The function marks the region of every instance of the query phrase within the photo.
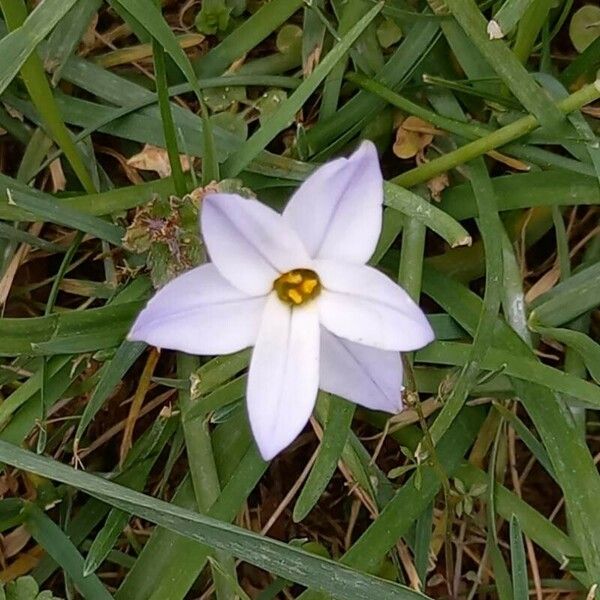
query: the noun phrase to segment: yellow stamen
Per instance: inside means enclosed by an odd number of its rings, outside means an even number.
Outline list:
[[[320,293],[321,287],[320,281],[318,275],[313,271],[309,269],[296,269],[283,274],[274,281],[273,288],[282,301],[293,306],[299,306],[313,299]]]

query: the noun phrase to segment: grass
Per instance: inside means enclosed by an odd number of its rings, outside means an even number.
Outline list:
[[[0,0],[0,522],[4,545],[0,578],[9,600],[17,587],[46,590],[58,598],[137,600],[334,598],[593,598],[600,579],[600,478],[595,462],[598,455],[600,258],[599,37],[578,54],[569,27],[582,2],[434,0],[409,2],[260,0],[75,2]],[[265,203],[281,209],[299,183],[321,162],[350,150],[364,137],[376,142],[386,180],[383,233],[371,263],[398,281],[427,310],[437,341],[405,359],[407,409],[391,419],[321,393],[311,424],[292,446],[268,465],[260,458],[251,438],[243,405],[249,351],[222,357],[190,357],[125,341],[128,328],[156,284],[184,268],[159,238],[144,246],[143,214],[167,210],[182,222],[181,255],[201,262],[192,191],[215,180],[252,189]],[[399,159],[393,146],[408,116],[421,118],[421,128],[408,133],[419,144],[411,157]],[[142,171],[126,161],[142,151],[150,168]]]

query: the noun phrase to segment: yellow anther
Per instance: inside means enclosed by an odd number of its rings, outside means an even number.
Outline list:
[[[302,292],[307,295],[310,295],[318,284],[319,282],[315,279],[307,279],[303,281],[302,280],[301,286]]]
[[[299,306],[313,299],[319,294],[321,287],[320,281],[317,274],[313,271],[309,269],[296,269],[283,274],[274,281],[273,288],[282,301],[293,306]]]
[[[296,289],[290,289],[287,293],[288,297],[294,304],[299,305],[303,302],[303,297],[301,293]]]

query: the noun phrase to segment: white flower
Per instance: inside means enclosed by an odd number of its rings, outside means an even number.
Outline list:
[[[430,343],[434,336],[426,317],[405,291],[377,270],[365,265],[375,248],[381,230],[383,193],[382,180],[375,147],[365,141],[350,158],[333,160],[315,171],[298,189],[281,215],[258,201],[245,199],[234,194],[211,194],[202,201],[201,230],[212,262],[187,272],[158,291],[138,317],[128,339],[199,355],[227,354],[254,345],[248,378],[247,403],[250,425],[263,458],[270,459],[293,441],[310,418],[319,388],[372,409],[395,412],[401,409],[402,369],[399,351],[415,350]]]

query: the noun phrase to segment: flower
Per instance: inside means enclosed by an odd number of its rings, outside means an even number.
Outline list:
[[[280,214],[256,200],[245,199],[235,194],[215,193],[204,197],[201,214],[201,230],[212,262],[186,272],[159,290],[135,321],[128,338],[157,346],[200,355],[228,354],[254,345],[247,383],[247,407],[251,428],[262,456],[268,460],[290,444],[303,429],[311,415],[319,388],[371,409],[395,413],[401,409],[402,367],[399,352],[419,349],[435,338],[425,315],[404,290],[379,271],[366,265],[376,246],[382,224],[383,181],[374,145],[365,141],[352,156],[331,161],[318,169],[303,183]]]

